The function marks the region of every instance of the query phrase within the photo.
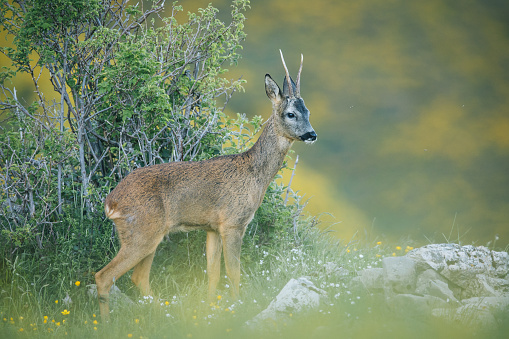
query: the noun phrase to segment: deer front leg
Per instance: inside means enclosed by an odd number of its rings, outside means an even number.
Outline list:
[[[220,266],[222,250],[222,242],[221,238],[217,232],[213,231],[207,231],[206,249],[207,263],[207,272],[209,280],[208,297],[209,301],[213,301],[215,297],[216,288],[220,278]]]
[[[239,298],[240,270],[240,257],[243,231],[236,229],[227,230],[222,236],[223,240],[223,249],[226,269],[229,280],[230,280],[232,297],[235,299]]]

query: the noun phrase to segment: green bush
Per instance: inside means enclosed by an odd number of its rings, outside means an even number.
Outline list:
[[[14,46],[3,48],[3,52],[11,61],[11,65],[0,72],[0,103],[4,117],[0,135],[0,250],[9,261],[21,252],[44,253],[64,244],[72,248],[92,248],[101,242],[108,249],[115,242],[110,222],[104,220],[103,201],[112,188],[133,169],[163,162],[209,159],[214,156],[245,150],[261,123],[260,117],[249,121],[240,114],[236,120],[228,119],[223,112],[226,103],[215,103],[218,97],[229,99],[234,92],[242,89],[242,80],[228,81],[223,77],[227,64],[235,64],[240,56],[238,52],[245,37],[243,30],[244,12],[249,6],[249,1],[232,2],[231,23],[225,23],[217,18],[217,9],[211,6],[189,14],[187,21],[178,22],[176,16],[183,8],[174,2],[169,17],[159,19],[165,2],[155,1],[144,10],[127,2],[21,0],[0,2],[1,26],[13,38]],[[26,98],[19,98],[11,82],[21,72],[31,76],[36,97],[32,104],[26,105]],[[41,93],[40,82],[47,71],[55,92]]]
[[[11,68],[2,70],[0,81],[2,113],[9,117],[8,124],[0,127],[6,133],[0,133],[0,227],[1,281],[9,287],[13,272],[27,280],[30,276],[51,295],[62,287],[53,283],[80,280],[85,284],[94,283],[93,274],[113,258],[119,247],[112,222],[104,217],[103,200],[122,178],[135,168],[163,162],[207,159],[219,155],[242,152],[252,146],[254,137],[262,128],[261,116],[250,120],[240,113],[234,119],[224,116],[224,107],[233,93],[241,88],[242,80],[228,81],[223,77],[227,64],[236,63],[244,36],[243,23],[248,1],[233,1],[231,23],[225,23],[216,18],[217,10],[211,6],[189,14],[186,22],[177,22],[176,15],[183,8],[173,3],[170,17],[154,20],[163,9],[158,1],[146,10],[120,2],[77,2],[70,6],[68,1],[2,1],[0,7],[4,16],[1,25],[14,39],[14,48],[4,48],[4,52],[11,60]],[[243,251],[246,262],[257,255],[258,249],[283,239],[296,240],[293,231],[302,209],[298,202],[287,205],[283,199],[286,187],[273,181],[269,187],[261,206],[247,231]],[[157,260],[171,260],[171,268],[186,263],[200,271],[204,266],[205,232],[195,232],[188,234],[174,234],[166,238],[160,250],[172,254]],[[36,100],[26,107],[9,83],[19,73],[36,74],[44,69],[48,69],[55,93],[41,93],[37,76],[32,77]],[[220,104],[215,102],[220,96],[227,99]],[[199,262],[190,258],[203,258]]]

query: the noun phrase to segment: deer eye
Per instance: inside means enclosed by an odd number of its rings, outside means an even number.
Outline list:
[[[293,119],[295,118],[295,114],[293,113],[288,113],[287,116],[288,118]]]

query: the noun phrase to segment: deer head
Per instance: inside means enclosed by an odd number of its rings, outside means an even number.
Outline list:
[[[282,135],[293,141],[296,140],[303,141],[307,143],[312,143],[316,141],[317,136],[309,121],[310,112],[306,107],[303,100],[300,95],[300,77],[302,69],[303,57],[301,53],[301,61],[296,84],[290,76],[284,60],[283,54],[280,49],[281,58],[286,74],[283,84],[283,92],[269,74],[265,74],[265,88],[267,95],[273,104],[273,117]]]

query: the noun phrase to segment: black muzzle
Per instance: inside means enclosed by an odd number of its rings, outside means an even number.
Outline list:
[[[315,131],[311,131],[313,132],[308,132],[301,136],[300,137],[301,140],[305,142],[312,142],[316,141],[317,137],[317,133],[316,135]]]

